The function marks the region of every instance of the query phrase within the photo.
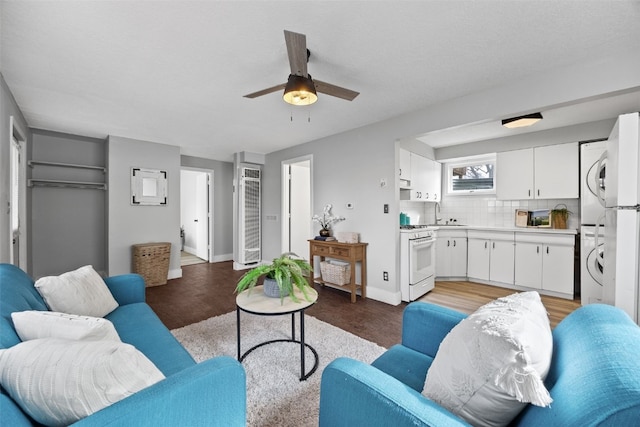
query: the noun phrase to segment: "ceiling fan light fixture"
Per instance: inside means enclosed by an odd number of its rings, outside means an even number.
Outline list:
[[[306,77],[291,74],[288,79],[288,81],[284,91],[283,98],[285,102],[294,105],[310,105],[316,102],[318,98],[317,95],[315,85],[310,75]]]
[[[502,126],[510,129],[530,126],[534,124],[543,119],[542,113],[539,112],[502,120]]]

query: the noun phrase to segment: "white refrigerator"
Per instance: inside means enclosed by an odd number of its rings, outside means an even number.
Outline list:
[[[640,117],[638,113],[620,115],[607,142],[602,164],[605,171],[604,195],[605,215],[605,235],[603,272],[604,276],[603,297],[604,302],[622,308],[637,324],[639,320],[640,295],[639,288],[640,240],[640,137],[639,133]]]

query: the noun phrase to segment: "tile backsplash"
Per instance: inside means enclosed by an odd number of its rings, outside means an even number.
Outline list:
[[[515,223],[515,209],[533,210],[538,209],[551,209],[560,204],[564,204],[572,214],[568,218],[568,228],[575,229],[579,228],[580,223],[579,212],[579,199],[520,200],[506,201],[498,200],[494,197],[470,196],[456,196],[454,197],[444,197],[440,204],[440,211],[436,213],[436,203],[400,201],[400,211],[406,213],[410,218],[410,224],[434,224],[436,216],[442,219],[439,224],[443,224],[451,220],[457,220],[458,224],[479,226],[500,227],[513,227]]]

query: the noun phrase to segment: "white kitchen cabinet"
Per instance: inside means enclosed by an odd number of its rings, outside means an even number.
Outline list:
[[[436,253],[436,277],[441,278],[465,278],[467,275],[467,230],[446,230],[440,229],[437,234]]]
[[[401,187],[400,200],[426,201],[436,202],[440,201],[441,193],[441,165],[440,163],[414,153],[410,153],[410,180],[409,188],[405,189]],[[400,150],[401,152],[406,150]]]
[[[403,149],[399,149],[399,177],[401,180],[410,181],[411,179],[411,153],[407,150]]]
[[[498,200],[547,199],[579,198],[579,157],[578,142],[497,153],[496,178],[496,195]]]
[[[485,231],[468,230],[468,251],[467,274],[469,279],[473,279],[510,284],[514,284],[514,232]]]
[[[426,184],[426,200],[434,202],[439,202],[441,199],[442,185],[441,187],[442,175],[442,167],[441,163],[433,160],[427,159]]]
[[[574,290],[574,268],[575,236],[562,234],[554,235],[545,234],[541,235],[530,233],[515,233],[515,285],[557,293],[567,298],[573,298]]]

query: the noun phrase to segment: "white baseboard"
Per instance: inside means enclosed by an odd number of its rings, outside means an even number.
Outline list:
[[[213,258],[212,262],[216,262],[231,261],[233,258],[233,254],[225,254],[221,255],[215,255]]]
[[[371,287],[367,286],[367,297],[381,302],[396,306],[402,302],[401,297],[401,291],[387,291],[376,288]]]
[[[181,278],[182,276],[182,269],[180,268],[176,269],[173,269],[169,270],[168,275],[168,279],[172,279]]]

